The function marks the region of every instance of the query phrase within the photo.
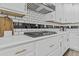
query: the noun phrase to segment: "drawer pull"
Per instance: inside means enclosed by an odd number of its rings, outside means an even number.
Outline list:
[[[62,37],[64,37],[63,35]]]
[[[60,42],[60,47],[62,47],[62,42]]]
[[[22,50],[15,53],[18,54],[26,51],[26,49],[24,49]]]
[[[55,45],[53,44],[51,45],[49,46],[52,47]]]
[[[69,39],[67,39],[67,42],[69,42]]]

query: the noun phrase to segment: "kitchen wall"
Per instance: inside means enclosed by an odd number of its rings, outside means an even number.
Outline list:
[[[51,23],[47,23],[44,21],[48,21],[53,19],[56,20],[55,17],[54,13],[55,15],[55,12],[54,12],[47,14],[43,14],[36,12],[35,12],[31,10],[27,10],[26,6],[27,8],[27,4],[22,4],[24,3],[19,4],[17,3],[11,4],[7,3],[9,4],[3,3],[1,5],[0,3],[0,7],[2,7],[14,10],[17,12],[17,11],[21,11],[21,12],[25,13],[26,17],[25,15],[23,18],[8,16],[15,22],[22,22],[33,23],[37,24],[35,23],[39,24],[37,23],[46,24],[50,24],[55,25]],[[21,33],[21,36],[24,32],[31,31],[36,31],[49,30],[50,31],[51,30],[52,32],[53,29],[38,29],[40,30],[32,29],[14,29],[15,35],[20,35]],[[55,30],[56,29],[54,29],[54,30]],[[57,28],[57,30],[58,30],[58,29]]]
[[[12,3],[2,3],[1,5],[0,3],[0,7],[3,8],[11,9],[12,11],[19,12],[19,11],[25,13],[26,16],[25,16],[22,18],[10,16],[7,17],[10,17],[13,21],[14,22],[28,23],[32,23],[39,24],[37,23],[42,24],[48,24],[44,22],[42,22],[46,20],[44,19],[47,19],[44,14],[37,13],[33,11],[29,10],[27,12],[27,7],[26,9],[27,5],[28,4],[20,3],[21,4],[15,3],[10,4]],[[27,32],[38,31],[42,31],[46,29],[37,29],[39,30],[35,29],[24,29],[20,28],[18,29],[14,29],[14,35],[21,35],[25,33],[23,32]],[[51,23],[47,23],[49,24]],[[49,18],[48,17],[48,19],[49,19]],[[5,33],[6,33],[6,32],[5,31]]]
[[[29,16],[29,20],[31,21],[35,21],[39,22],[39,21],[43,22],[48,21],[53,19],[53,15],[52,14],[54,13],[50,14],[51,13],[47,14],[42,14],[38,12],[33,11],[28,9],[27,13]],[[50,24],[50,23],[49,22],[49,24]]]

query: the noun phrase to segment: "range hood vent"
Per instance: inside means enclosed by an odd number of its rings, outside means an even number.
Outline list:
[[[39,12],[44,14],[52,12],[50,11],[49,11],[44,8],[39,11]]]
[[[55,12],[55,5],[51,3],[44,3],[42,4],[54,10]]]
[[[52,5],[52,7],[49,5],[48,4],[46,5],[42,3],[27,3],[27,9],[30,9],[36,12],[38,12],[44,14],[45,14],[55,11],[55,6],[53,7]]]
[[[36,11],[34,10],[38,8],[41,7],[33,3],[27,3],[27,9],[32,9],[30,10]]]

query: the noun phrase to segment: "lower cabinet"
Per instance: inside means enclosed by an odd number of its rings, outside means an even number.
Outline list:
[[[62,56],[59,54],[60,50],[59,48],[57,49],[56,50],[51,52],[48,56]]]
[[[79,29],[73,29],[73,31],[70,31],[70,37],[69,35],[70,43],[70,48],[74,50],[79,51]]]
[[[60,46],[60,55],[62,55],[66,52],[69,47],[69,37],[68,39],[67,35],[62,35],[61,38],[60,42],[59,40]]]
[[[19,56],[35,56],[35,52],[32,52],[32,51],[28,53],[23,52],[25,53],[23,53],[18,55]]]
[[[16,56],[29,55],[34,55],[35,53],[34,49],[35,51],[35,47],[34,43],[29,43],[31,44],[24,44],[13,47],[8,48],[1,50],[0,51],[0,57],[1,55],[4,56]]]
[[[69,40],[67,36],[68,35],[62,34],[61,35],[53,36],[47,38],[43,38],[38,41],[33,42],[26,44],[27,43],[23,44],[20,44],[15,46],[9,47],[5,49],[3,49],[1,50],[0,48],[0,56],[62,56],[66,51],[69,47]]]
[[[36,55],[41,56],[46,56],[47,55],[59,47],[57,39],[53,37],[49,37],[51,38],[44,38],[44,39],[37,42],[36,43]]]
[[[36,55],[39,56],[61,56],[66,52],[69,47],[69,40],[66,34],[62,35],[64,34],[62,34],[58,36],[53,37],[55,36],[53,36],[49,38],[44,38],[44,39],[37,42],[36,43]]]

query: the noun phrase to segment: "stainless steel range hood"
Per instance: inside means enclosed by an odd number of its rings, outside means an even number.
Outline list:
[[[27,9],[30,9],[36,12],[38,12],[44,14],[45,14],[55,11],[55,6],[53,4],[49,4],[45,3],[47,4],[39,3],[27,3]]]
[[[44,3],[42,4],[54,10],[55,12],[55,5],[51,3]]]

